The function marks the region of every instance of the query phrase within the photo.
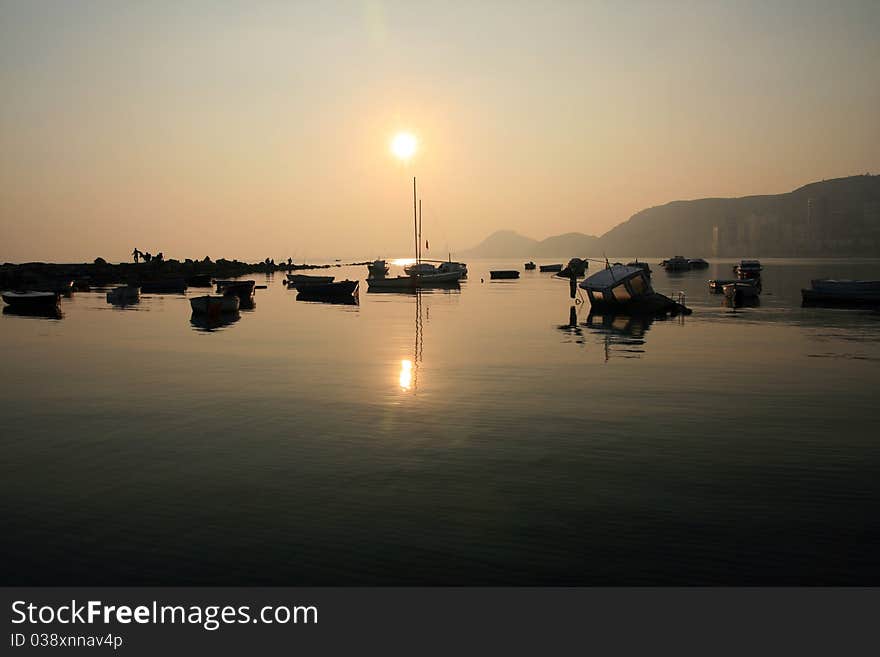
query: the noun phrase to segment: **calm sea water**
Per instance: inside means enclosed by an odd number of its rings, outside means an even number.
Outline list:
[[[669,276],[655,265],[654,286],[660,292],[685,291],[693,316],[650,323],[589,315],[589,304],[572,306],[566,283],[533,271],[512,282],[489,282],[490,267],[520,267],[520,262],[474,262],[460,292],[360,295],[358,306],[300,302],[282,286],[283,276],[258,277],[257,308],[214,330],[193,324],[186,295],[145,296],[139,305],[122,310],[106,304],[103,293],[79,293],[63,302],[62,320],[0,316],[0,358],[3,364],[0,512],[3,584],[708,584],[880,583],[880,441],[875,411],[880,380],[880,315],[866,310],[801,309],[799,289],[815,277],[880,277],[880,261],[766,261],[760,307],[732,310],[706,289],[706,278],[731,276],[730,261],[715,261],[709,270]],[[332,270],[337,277],[366,278],[364,267]]]

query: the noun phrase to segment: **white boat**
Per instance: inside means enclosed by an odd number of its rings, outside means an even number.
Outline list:
[[[204,296],[194,297],[190,299],[191,308],[194,313],[214,314],[227,313],[233,313],[238,311],[240,306],[240,298],[236,295],[232,295],[214,296],[206,295]]]
[[[136,286],[119,286],[106,293],[106,299],[108,303],[115,305],[125,305],[137,303],[140,299],[140,287]]]
[[[325,284],[332,283],[336,277],[332,276],[316,276],[297,274],[287,274],[287,281],[289,285],[293,285],[294,287],[315,284]]]

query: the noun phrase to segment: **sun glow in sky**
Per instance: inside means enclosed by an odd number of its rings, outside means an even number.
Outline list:
[[[418,144],[417,139],[414,135],[408,132],[400,132],[395,135],[391,142],[391,151],[397,158],[405,161],[411,159],[416,152]]]

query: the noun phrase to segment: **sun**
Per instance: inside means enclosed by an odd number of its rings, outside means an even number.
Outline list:
[[[399,160],[409,160],[416,152],[418,144],[416,137],[412,134],[407,132],[400,132],[395,135],[392,140],[390,146],[391,151]]]

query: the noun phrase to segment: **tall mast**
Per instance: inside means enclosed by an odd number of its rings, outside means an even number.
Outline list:
[[[416,189],[416,178],[414,175],[413,180],[413,198],[414,220],[414,231],[415,253],[418,262],[419,242],[418,229],[417,222]]]
[[[421,257],[421,252],[422,230],[422,207],[421,198],[418,201],[418,255],[417,257],[420,263]]]

